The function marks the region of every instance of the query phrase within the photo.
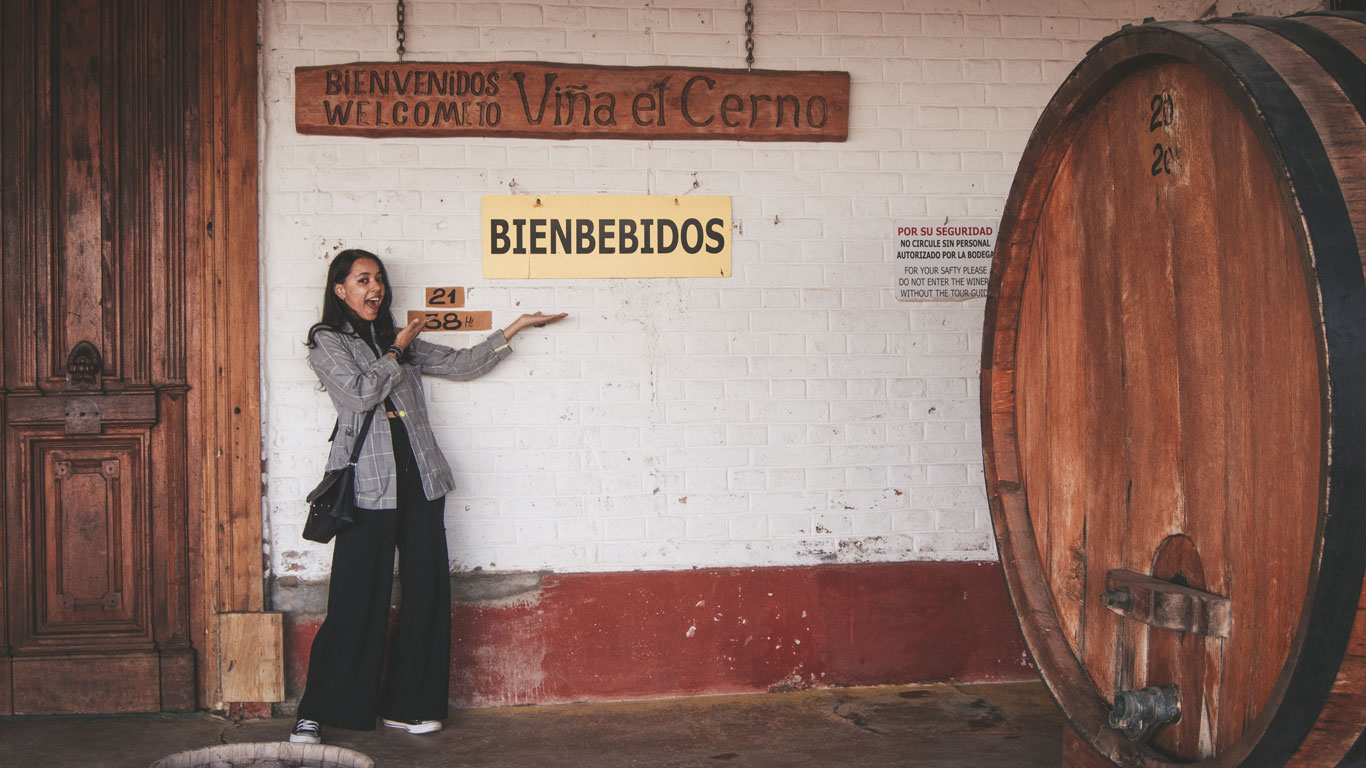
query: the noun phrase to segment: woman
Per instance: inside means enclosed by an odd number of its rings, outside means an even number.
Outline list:
[[[469,349],[457,350],[418,339],[423,319],[395,331],[386,271],[378,256],[355,248],[336,254],[329,267],[321,321],[308,331],[309,362],[337,408],[338,416],[327,468],[345,466],[369,412],[377,408],[355,468],[356,524],[337,535],[334,545],[327,615],[312,645],[306,685],[290,742],[321,743],[320,724],[350,729],[373,730],[377,714],[385,725],[416,733],[436,732],[447,713],[451,612],[448,557],[444,527],[444,495],[454,488],[452,473],[435,442],[422,389],[421,373],[466,381],[487,373],[512,352],[507,342],[525,328],[558,321],[567,315],[525,314]],[[399,552],[401,602],[395,635],[385,654],[395,549]]]

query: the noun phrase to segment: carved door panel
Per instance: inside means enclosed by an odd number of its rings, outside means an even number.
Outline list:
[[[193,21],[179,0],[5,0],[0,12],[0,260],[3,278],[0,399],[0,463],[5,471],[0,501],[0,557],[5,587],[0,592],[0,714],[192,710],[195,703],[194,652],[190,642],[188,548],[186,327],[187,205],[193,205],[195,129]]]

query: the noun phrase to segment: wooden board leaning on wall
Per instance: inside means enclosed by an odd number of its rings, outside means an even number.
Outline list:
[[[790,71],[576,65],[532,62],[449,63],[445,62],[364,62],[296,68],[296,129],[303,134],[375,137],[437,137],[468,136],[561,139],[716,139],[758,141],[844,141],[848,134],[850,77],[847,72]]]

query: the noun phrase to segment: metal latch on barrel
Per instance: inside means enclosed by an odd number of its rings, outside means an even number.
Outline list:
[[[1110,570],[1106,577],[1106,588],[1101,599],[1110,610],[1153,627],[1221,638],[1228,638],[1231,621],[1230,599],[1179,584],[1126,570]]]

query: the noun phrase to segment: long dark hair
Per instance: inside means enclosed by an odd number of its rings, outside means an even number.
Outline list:
[[[316,336],[319,331],[328,330],[355,336],[351,323],[359,326],[365,323],[352,311],[335,291],[335,286],[344,283],[355,262],[362,259],[371,259],[378,264],[380,277],[385,288],[377,316],[371,325],[376,346],[381,350],[393,343],[397,334],[391,313],[392,289],[385,266],[377,255],[362,249],[348,249],[340,252],[330,261],[324,292],[321,320],[309,329],[306,344],[308,348],[316,347]],[[402,358],[407,358],[410,353],[406,350]]]

